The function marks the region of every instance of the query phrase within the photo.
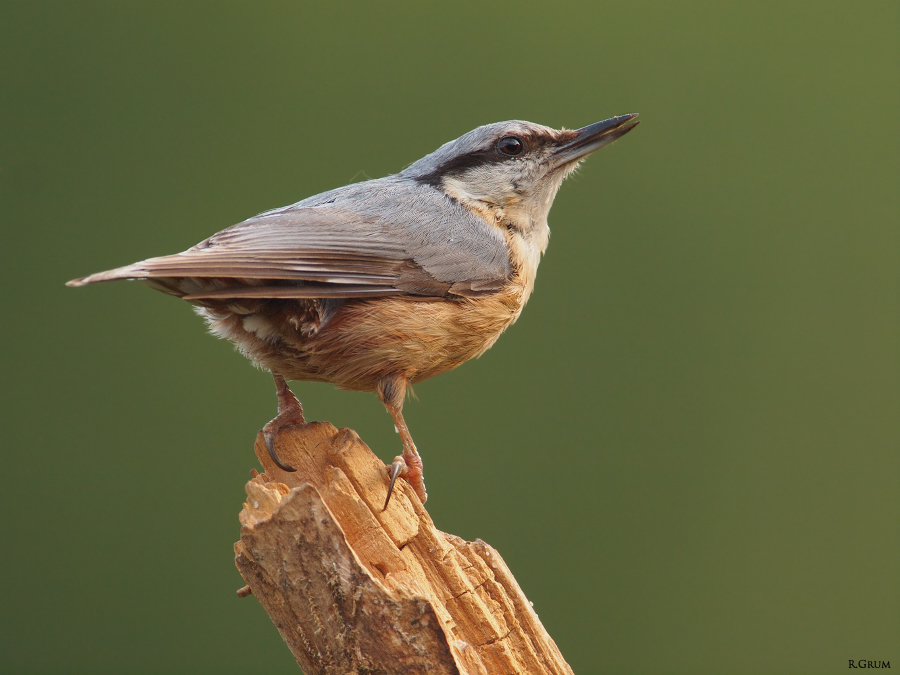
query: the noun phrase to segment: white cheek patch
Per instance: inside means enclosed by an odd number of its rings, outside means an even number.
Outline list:
[[[463,203],[467,202],[478,201],[490,204],[501,204],[505,202],[507,196],[513,192],[513,181],[519,173],[511,167],[499,167],[495,165],[490,167],[478,167],[459,175],[444,177],[443,186],[445,192]]]
[[[475,202],[485,201],[488,196],[483,190],[473,190],[471,186],[465,181],[454,178],[443,178],[443,185],[444,192],[461,203],[465,204]]]

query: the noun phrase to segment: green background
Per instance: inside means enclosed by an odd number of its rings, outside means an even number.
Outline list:
[[[2,2],[0,13],[0,208],[2,215],[2,518],[0,670],[21,673],[292,673],[297,666],[255,599],[238,600],[232,549],[256,432],[276,411],[272,380],[206,332],[187,304],[126,282],[72,290],[65,280],[155,255],[177,252],[244,217],[347,183],[391,173],[477,125],[513,118],[572,128],[634,110],[643,116],[640,128],[596,155],[562,189],[550,217],[553,236],[531,301],[517,324],[483,358],[417,387],[406,416],[425,461],[432,515],[438,527],[470,539],[481,537],[500,551],[576,673],[817,673],[847,671],[848,659],[900,660],[900,557],[898,193],[900,14],[897,2],[717,3],[676,2],[391,4]],[[296,382],[309,417],[353,428],[387,461],[401,446],[377,397]]]

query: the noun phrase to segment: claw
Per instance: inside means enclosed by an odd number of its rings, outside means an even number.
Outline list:
[[[271,458],[276,465],[284,471],[289,472],[296,472],[297,469],[285,463],[279,456],[275,448],[274,439],[274,434],[263,431],[267,449]]]
[[[263,427],[263,432],[266,445],[270,457],[277,466],[286,472],[295,472],[297,469],[285,463],[279,456],[275,448],[275,437],[282,427],[298,424],[305,424],[302,407],[299,401],[293,393],[282,375],[273,371],[272,373],[276,386],[276,392],[278,399],[278,415]]]
[[[397,479],[401,474],[405,474],[407,467],[407,465],[402,455],[394,458],[391,467],[391,478],[383,510],[386,510],[388,505]]]

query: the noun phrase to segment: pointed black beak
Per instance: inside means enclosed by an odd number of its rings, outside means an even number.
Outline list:
[[[637,113],[633,113],[615,117],[586,126],[576,131],[577,136],[572,140],[554,151],[552,157],[554,168],[580,160],[599,149],[613,142],[637,126],[639,122]]]

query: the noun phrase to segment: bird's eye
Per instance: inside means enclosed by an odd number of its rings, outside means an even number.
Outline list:
[[[513,156],[521,154],[524,149],[524,145],[521,140],[515,137],[509,136],[500,139],[497,146],[501,152],[507,155]]]

